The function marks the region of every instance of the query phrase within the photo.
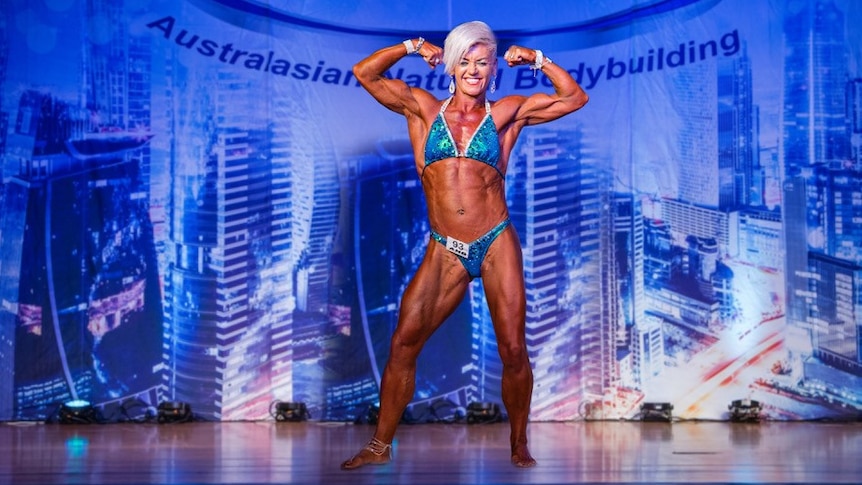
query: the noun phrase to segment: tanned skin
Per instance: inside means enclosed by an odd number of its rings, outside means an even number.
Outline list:
[[[409,86],[401,80],[385,78],[384,73],[407,54],[405,46],[398,44],[377,51],[354,66],[353,73],[361,85],[383,106],[405,117],[415,157],[415,166],[426,197],[430,226],[440,234],[463,241],[474,241],[509,216],[504,189],[504,180],[494,168],[484,163],[455,157],[437,161],[425,169],[424,149],[429,130],[444,101],[423,89]],[[424,258],[402,297],[398,323],[391,340],[390,355],[381,381],[380,412],[373,439],[381,449],[391,444],[402,414],[414,395],[416,364],[421,349],[434,332],[454,311],[464,297],[471,279],[459,259],[441,244],[432,241],[428,244]],[[515,228],[510,225],[492,243],[481,266],[481,275],[502,362],[502,397],[510,422],[511,462],[518,467],[533,467],[536,463],[528,448],[527,427],[533,384],[533,378],[525,341],[526,300],[521,247]],[[498,132],[501,153],[497,168],[505,176],[511,152],[523,127],[549,122],[580,109],[588,102],[588,96],[567,71],[554,63],[545,62],[540,69],[553,85],[554,92],[506,96],[491,103],[491,114]],[[497,69],[497,59],[487,44],[477,43],[472,46],[454,68],[455,92],[444,116],[461,154],[485,115],[486,92]],[[378,455],[371,444],[342,464],[342,469],[353,469],[369,464],[381,464],[391,461],[390,448]],[[537,51],[512,45],[503,56],[509,67],[535,64]],[[417,52],[433,70],[442,62],[443,49],[425,41]]]

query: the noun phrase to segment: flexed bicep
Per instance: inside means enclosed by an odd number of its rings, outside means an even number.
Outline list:
[[[381,49],[357,63],[353,68],[354,77],[380,104],[393,111],[407,116],[419,114],[419,106],[416,98],[422,90],[418,88],[412,88],[400,79],[392,79],[385,76],[385,72],[397,62],[408,54],[416,54],[421,56],[433,70],[439,63],[442,56],[442,50],[438,47],[426,42],[421,37],[415,40],[407,40],[403,43]]]
[[[529,125],[549,122],[576,111],[585,105],[589,99],[588,95],[571,75],[564,69],[556,64],[539,49],[531,49],[518,46],[511,46],[505,54],[504,58],[510,67],[528,65],[536,71],[541,71],[551,82],[554,88],[554,93],[536,93],[526,98],[518,111],[517,119]]]
[[[409,86],[404,82],[400,80],[383,78],[362,85],[370,95],[383,106],[394,112],[405,115],[416,110],[411,110],[411,107],[415,106],[415,99]]]

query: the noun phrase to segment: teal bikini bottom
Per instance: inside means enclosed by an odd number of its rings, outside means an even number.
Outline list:
[[[472,279],[477,278],[481,276],[481,265],[490,246],[499,235],[510,225],[511,221],[508,218],[499,224],[470,244],[469,255],[466,257],[456,254]],[[431,230],[431,238],[447,247],[447,239],[435,231]]]

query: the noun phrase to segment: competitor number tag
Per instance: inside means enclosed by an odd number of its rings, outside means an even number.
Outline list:
[[[446,249],[451,252],[461,257],[468,258],[469,254],[470,244],[463,242],[449,236],[447,239]]]

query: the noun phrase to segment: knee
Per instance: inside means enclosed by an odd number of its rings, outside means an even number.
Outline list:
[[[422,347],[422,343],[420,339],[412,336],[405,335],[401,332],[396,332],[391,339],[390,348],[390,360],[399,363],[410,363],[415,362]]]
[[[499,351],[503,366],[517,371],[530,368],[528,352],[525,345],[500,345]]]

